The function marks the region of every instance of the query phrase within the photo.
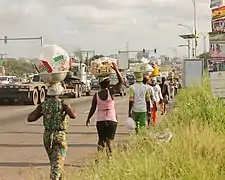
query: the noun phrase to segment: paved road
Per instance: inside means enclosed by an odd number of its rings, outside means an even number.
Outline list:
[[[0,146],[1,150],[0,157],[0,179],[9,180],[29,180],[33,179],[37,180],[44,179],[40,176],[48,178],[49,168],[48,159],[42,143],[42,134],[43,132],[42,119],[34,123],[27,123],[26,120],[28,113],[32,111],[35,107],[33,106],[1,106],[0,111],[1,115],[0,120],[1,127],[0,128]],[[73,101],[69,100],[77,112],[77,118],[70,121],[70,127],[68,133],[69,146],[67,160],[67,169],[75,168],[79,166],[79,162],[90,155],[96,152],[96,148],[97,136],[95,126],[94,127],[95,121],[92,122],[93,126],[88,128],[85,126],[85,122],[91,101],[91,97],[84,97]],[[121,120],[117,133],[116,140],[118,141],[126,137],[126,133],[122,121],[126,119],[127,115],[128,101],[127,97],[116,97],[116,106],[119,120]]]

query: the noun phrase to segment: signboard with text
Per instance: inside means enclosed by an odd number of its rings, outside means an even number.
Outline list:
[[[225,71],[218,71],[216,72],[211,72],[210,75],[211,87],[212,95],[215,97],[221,98],[225,98]]]
[[[224,18],[216,19],[217,20],[212,20],[212,32],[225,32],[225,16]]]

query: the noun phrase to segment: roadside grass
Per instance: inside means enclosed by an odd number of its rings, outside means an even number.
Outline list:
[[[225,180],[225,113],[224,104],[222,100],[212,98],[210,90],[209,80],[206,77],[203,87],[197,87],[181,90],[175,100],[175,107],[166,117],[164,122],[154,131],[159,131],[168,128],[174,133],[174,137],[170,143],[156,141],[150,138],[150,132],[145,132],[137,136],[131,136],[128,144],[124,145],[126,147],[116,149],[113,157],[109,161],[105,158],[100,158],[99,164],[92,164],[81,171],[73,172],[68,179],[85,180],[176,180]]]

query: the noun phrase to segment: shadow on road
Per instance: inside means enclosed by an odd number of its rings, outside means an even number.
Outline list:
[[[44,133],[40,132],[26,131],[20,131],[22,132],[18,131],[4,131],[6,132],[1,132],[0,134],[30,134],[37,135],[41,135]],[[66,134],[73,135],[97,135],[97,132],[69,132]],[[119,133],[115,133],[118,135],[127,135],[127,133],[117,132]]]
[[[19,147],[23,148],[24,146],[24,148],[29,147],[27,148],[32,147],[44,147],[43,144],[0,144],[0,147],[10,148],[15,147]],[[75,147],[79,148],[88,147],[97,147],[97,145],[95,144],[84,144],[86,143],[82,144],[77,143],[79,144],[70,144],[72,143],[68,144],[68,147]]]
[[[27,162],[0,162],[0,167],[37,167],[50,166],[50,163],[43,163]],[[85,166],[84,165],[78,164],[65,164],[66,167],[76,167],[80,168]]]

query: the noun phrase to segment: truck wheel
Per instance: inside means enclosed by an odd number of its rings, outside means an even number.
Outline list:
[[[33,105],[37,105],[38,103],[39,97],[37,88],[36,90],[35,88],[32,94],[32,101]]]
[[[41,88],[41,91],[39,93],[39,103],[42,103],[45,99],[45,93],[46,95],[45,90],[44,88]]]
[[[126,88],[124,91],[124,96],[128,95],[127,94]]]
[[[75,85],[74,90],[73,97],[76,98],[78,97],[78,89],[77,85]]]
[[[123,97],[123,92],[124,91],[120,92],[120,96]]]
[[[78,90],[78,97],[79,99],[82,95],[82,86],[81,85],[77,86],[79,87]]]

